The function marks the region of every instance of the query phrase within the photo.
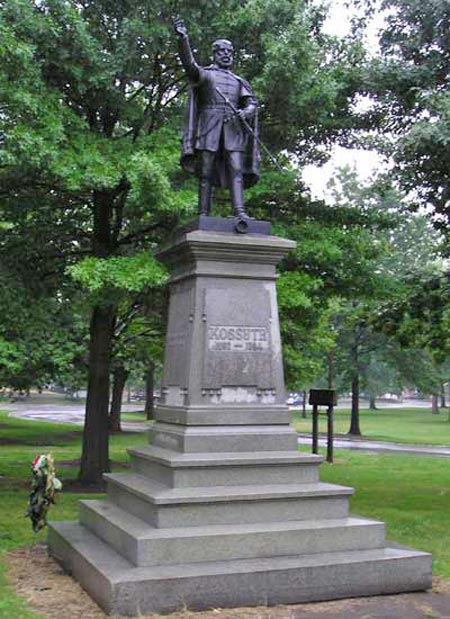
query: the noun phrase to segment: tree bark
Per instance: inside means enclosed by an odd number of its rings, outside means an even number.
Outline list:
[[[438,414],[440,413],[439,406],[439,398],[438,394],[433,394],[432,397],[432,403],[431,401],[432,414]]]
[[[114,320],[114,309],[109,306],[95,306],[92,311],[90,327],[89,376],[82,452],[79,479],[83,484],[103,484],[102,473],[109,471],[108,428],[108,411],[110,380],[110,364],[112,337]]]
[[[440,402],[440,407],[442,408],[446,408],[446,402],[445,385],[443,384],[441,385]]]
[[[306,390],[303,390],[302,393],[302,418],[305,419],[307,418],[306,408],[307,398],[307,394]]]
[[[120,432],[122,431],[121,426],[121,415],[123,394],[127,377],[129,373],[124,366],[120,365],[113,370],[113,383],[111,404],[109,418],[109,431],[113,433]]]
[[[90,327],[89,369],[88,388],[83,442],[79,480],[86,485],[97,484],[103,485],[103,473],[108,471],[110,467],[108,445],[109,440],[108,423],[108,409],[109,399],[111,354],[115,316],[115,307],[110,304],[103,304],[99,303],[92,308]],[[112,221],[114,206],[114,200],[117,193],[111,190],[94,190],[92,197],[93,214],[92,255],[98,258],[107,258],[115,253],[116,245],[112,233]]]
[[[152,420],[154,417],[154,380],[155,364],[152,362],[150,362],[148,368],[146,379],[145,409],[146,420]]]
[[[327,354],[327,385],[330,390],[334,388],[334,352],[330,350]]]
[[[352,379],[352,384],[351,415],[351,419],[350,428],[348,434],[351,435],[360,436],[361,434],[359,420],[359,376],[358,372],[355,372]]]

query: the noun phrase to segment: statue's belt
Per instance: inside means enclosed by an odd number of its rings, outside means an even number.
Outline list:
[[[229,110],[229,106],[224,101],[223,103],[219,102],[218,103],[209,105],[201,105],[199,106],[199,110],[210,109],[224,109]]]

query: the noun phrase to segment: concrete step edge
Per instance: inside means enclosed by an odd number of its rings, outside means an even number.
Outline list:
[[[188,467],[197,468],[204,467],[235,466],[251,464],[261,466],[290,464],[307,465],[318,465],[323,461],[323,457],[307,454],[303,454],[294,450],[282,451],[242,452],[198,453],[179,453],[159,447],[150,445],[145,447],[131,448],[127,450],[130,455],[164,464],[169,467]]]
[[[156,528],[119,507],[109,501],[93,499],[80,501],[80,509],[94,512],[101,518],[105,519],[111,524],[121,530],[126,534],[137,539],[151,539],[180,538],[220,536],[224,537],[236,535],[258,533],[268,533],[290,531],[326,530],[362,527],[375,528],[384,527],[384,522],[353,516],[338,519],[306,520],[279,522],[265,522],[249,524],[205,525],[199,526]]]
[[[235,426],[231,425],[211,426],[181,426],[176,424],[159,421],[149,428],[149,432],[172,432],[178,434],[183,434],[195,436],[216,436],[220,437],[227,434],[240,436],[243,435],[270,435],[275,434],[279,436],[289,435],[293,435],[297,436],[297,433],[293,427],[289,425],[245,425]]]
[[[121,555],[80,524],[73,521],[50,522],[50,555],[55,556],[52,550],[52,535],[58,535],[76,552],[80,554],[95,568],[114,583],[133,582],[174,578],[179,579],[215,575],[239,574],[329,566],[334,566],[372,562],[376,563],[394,560],[411,559],[423,559],[431,562],[431,554],[399,546],[378,549],[325,553],[261,559],[246,559],[177,565],[173,566],[135,567]]]
[[[279,484],[267,486],[223,486],[176,488],[169,488],[137,473],[109,473],[104,475],[109,485],[119,487],[127,492],[134,494],[151,503],[161,505],[191,503],[205,503],[264,500],[287,498],[286,499],[323,497],[350,496],[355,492],[353,488],[318,482],[295,484]]]

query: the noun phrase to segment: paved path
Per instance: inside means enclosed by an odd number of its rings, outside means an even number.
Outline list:
[[[386,453],[407,454],[429,456],[450,457],[450,447],[438,446],[427,446],[395,443],[374,441],[357,438],[335,437],[333,443],[336,449],[358,450],[368,453]],[[304,434],[300,434],[298,440],[299,444],[311,445],[312,439],[310,435]],[[319,438],[319,446],[326,447],[326,438]]]
[[[42,396],[33,396],[25,400],[12,403],[1,403],[0,407],[11,411],[9,416],[38,421],[51,421],[57,423],[65,423],[79,425],[84,425],[84,401],[69,401],[60,396],[51,394]],[[368,453],[387,453],[408,454],[425,456],[450,457],[450,447],[424,446],[373,441],[355,438],[341,437],[335,437],[333,446],[337,449],[359,450]],[[127,431],[143,432],[147,431],[147,424],[140,422],[122,422],[122,428]],[[123,404],[123,411],[128,412],[143,410],[143,403]],[[298,440],[299,444],[306,445],[311,445],[311,435],[300,434]],[[326,446],[326,438],[319,438],[319,446]]]
[[[76,400],[72,401],[53,395],[33,396],[29,398],[12,403],[0,403],[0,408],[10,411],[9,416],[36,421],[50,421],[56,423],[64,423],[84,426],[85,412],[85,405],[84,401]],[[147,427],[143,423],[137,422],[122,422],[122,429],[129,431],[146,431]],[[131,412],[142,411],[144,407],[143,403],[123,404],[123,412]]]

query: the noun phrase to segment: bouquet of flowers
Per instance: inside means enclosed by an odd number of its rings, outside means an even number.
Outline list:
[[[55,503],[55,493],[62,489],[62,484],[55,476],[55,471],[53,457],[49,454],[44,454],[36,457],[31,464],[33,476],[27,511],[27,516],[31,518],[33,530],[36,533],[47,524],[47,513],[52,503]]]

